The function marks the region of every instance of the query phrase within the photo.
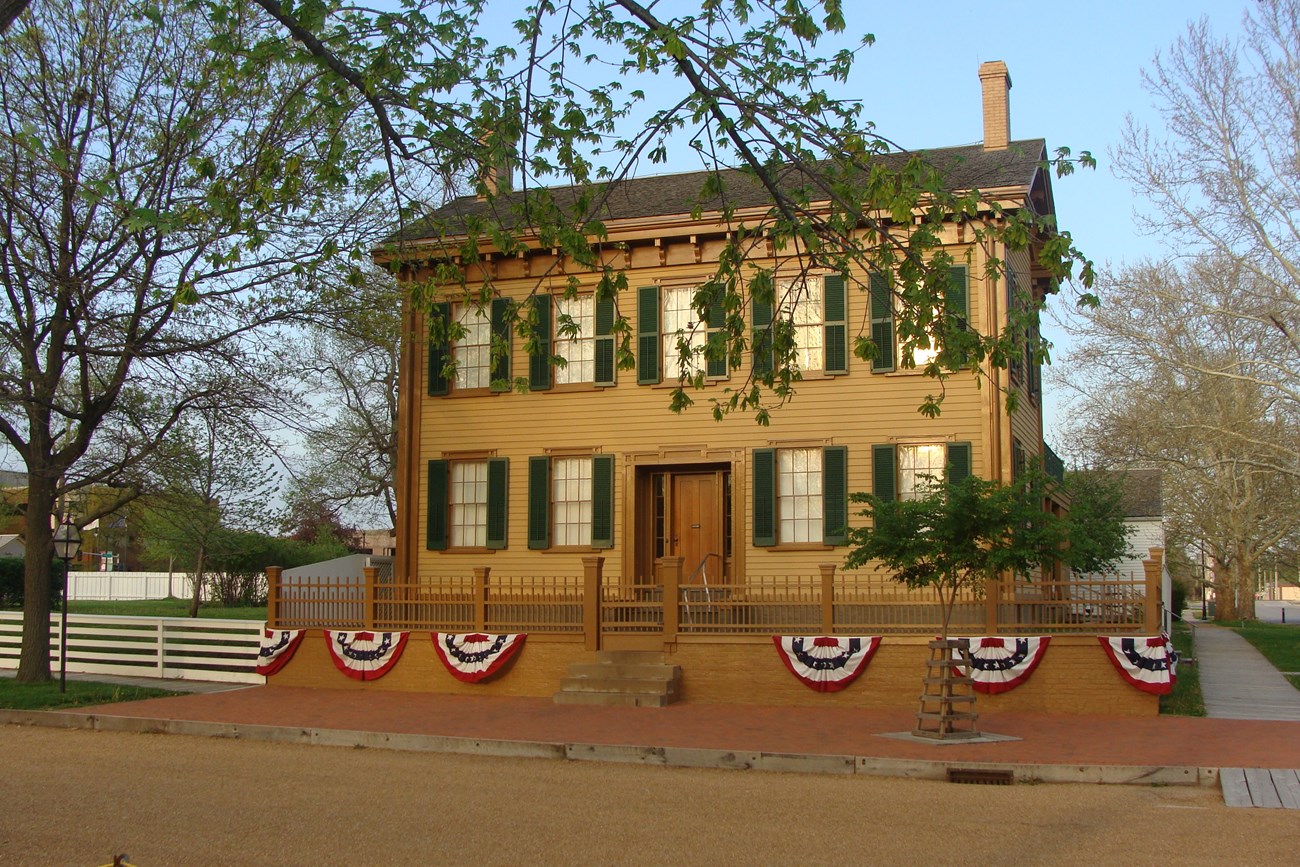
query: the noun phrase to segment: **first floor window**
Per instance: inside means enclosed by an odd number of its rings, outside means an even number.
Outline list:
[[[822,542],[823,533],[822,496],[822,462],[820,449],[782,449],[777,451],[777,507],[779,519],[778,543]]]
[[[453,463],[452,467],[450,496],[451,516],[451,547],[484,547],[486,543],[487,517],[487,461],[482,461]]]
[[[898,450],[899,498],[906,500],[922,498],[941,484],[944,480],[947,455],[946,446],[941,444],[928,444],[926,445],[899,445]]]
[[[591,546],[592,490],[592,459],[588,457],[572,458],[557,458],[552,461],[552,490],[553,544],[557,546]]]
[[[507,541],[508,458],[485,458],[478,459],[429,461],[426,540],[428,550],[444,550],[448,548],[505,548]]]
[[[876,497],[888,501],[903,499],[919,499],[946,481],[957,481],[970,475],[972,450],[970,442],[951,442],[946,444],[938,443],[876,445],[872,447],[872,490]]]
[[[571,456],[537,456],[528,458],[528,546],[534,549],[561,547],[609,548],[613,546],[614,487],[613,456],[598,454]]]
[[[757,449],[752,454],[752,521],[754,545],[761,547],[792,544],[843,545],[847,540],[847,448],[842,446]]]

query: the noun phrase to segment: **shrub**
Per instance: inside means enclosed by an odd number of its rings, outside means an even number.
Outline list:
[[[25,598],[25,584],[24,579],[25,559],[13,557],[0,557],[0,608],[21,608]],[[62,596],[64,566],[62,561],[52,561],[50,570],[52,602],[56,607]]]

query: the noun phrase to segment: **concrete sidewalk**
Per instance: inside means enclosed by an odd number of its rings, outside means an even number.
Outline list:
[[[1218,719],[1300,721],[1300,690],[1295,689],[1249,642],[1228,628],[1202,623],[1195,626],[1194,650],[1200,675],[1200,681],[1208,717]],[[1295,635],[1300,641],[1300,630]]]

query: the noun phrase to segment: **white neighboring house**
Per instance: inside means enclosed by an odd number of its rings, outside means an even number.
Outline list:
[[[6,557],[23,558],[25,555],[25,544],[21,536],[14,534],[5,534],[0,536],[0,557]]]
[[[1161,471],[1157,469],[1132,469],[1118,474],[1123,488],[1121,502],[1125,525],[1130,529],[1125,556],[1116,566],[1112,574],[1140,579],[1145,575],[1143,562],[1148,559],[1152,548],[1165,549],[1165,538],[1161,481]],[[1162,558],[1162,582],[1161,591],[1164,611],[1162,619],[1164,631],[1170,630],[1171,615],[1167,605],[1172,597],[1171,578]],[[1077,577],[1086,580],[1107,577],[1099,574],[1082,574]]]

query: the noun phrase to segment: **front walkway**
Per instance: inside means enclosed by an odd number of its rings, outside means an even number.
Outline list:
[[[1220,719],[1300,721],[1300,690],[1295,689],[1249,642],[1228,628],[1206,624],[1197,624],[1195,628],[1195,653],[1208,718]],[[1300,629],[1295,636],[1300,640]]]

